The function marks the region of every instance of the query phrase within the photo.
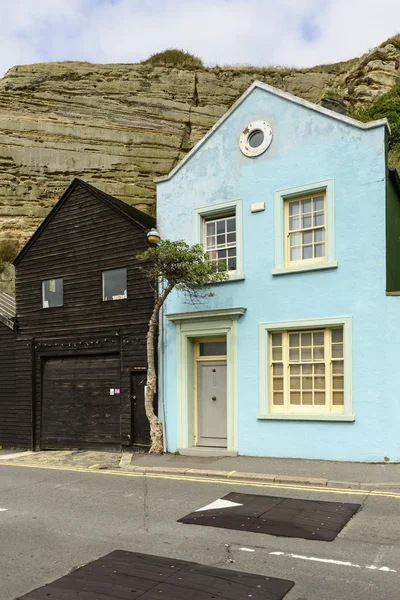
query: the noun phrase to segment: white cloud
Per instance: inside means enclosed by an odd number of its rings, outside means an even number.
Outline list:
[[[359,55],[396,33],[396,23],[400,23],[400,2],[396,0],[319,0],[197,0],[37,0],[14,0],[14,3],[0,4],[2,31],[0,46],[0,74],[15,64],[62,60],[87,60],[93,62],[136,62],[168,47],[178,47],[196,54],[208,64],[231,64],[311,66],[317,64],[340,61]]]

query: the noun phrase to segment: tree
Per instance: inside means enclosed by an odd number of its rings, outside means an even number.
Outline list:
[[[153,400],[157,381],[155,367],[155,340],[160,310],[169,295],[174,289],[187,294],[192,303],[197,303],[206,298],[215,295],[210,289],[209,284],[225,280],[227,276],[225,265],[221,265],[216,261],[211,261],[201,245],[190,246],[183,241],[173,241],[163,240],[156,246],[150,248],[136,256],[141,261],[146,261],[146,266],[141,267],[146,273],[148,279],[159,288],[159,294],[150,319],[147,337],[147,378],[145,398],[145,411],[150,424],[151,447],[150,453],[162,454],[163,450],[163,431],[162,424],[154,412]]]

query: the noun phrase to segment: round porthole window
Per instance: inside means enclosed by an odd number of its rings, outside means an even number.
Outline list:
[[[272,139],[272,130],[270,126],[267,122],[260,120],[251,123],[245,128],[241,134],[239,142],[240,149],[244,155],[251,157],[255,157],[265,152],[271,143]]]

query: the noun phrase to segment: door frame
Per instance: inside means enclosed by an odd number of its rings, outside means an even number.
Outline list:
[[[221,309],[206,311],[196,311],[188,313],[179,313],[166,315],[167,319],[176,324],[177,394],[178,448],[186,449],[195,447],[194,414],[194,386],[195,342],[196,338],[213,337],[226,337],[227,347],[226,361],[227,365],[227,451],[238,452],[238,319],[245,313],[246,309],[242,307],[237,308]]]

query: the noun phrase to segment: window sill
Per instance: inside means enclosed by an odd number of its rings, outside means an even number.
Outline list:
[[[272,275],[276,276],[277,275],[283,275],[293,273],[298,273],[311,271],[318,270],[333,269],[338,267],[338,261],[332,261],[320,263],[310,264],[302,266],[288,267],[276,268],[272,270]]]
[[[317,414],[311,415],[291,414],[267,413],[264,414],[258,414],[256,419],[263,420],[293,420],[316,421],[334,421],[355,422],[355,414],[348,415],[338,414]]]
[[[218,281],[214,281],[209,283],[208,285],[218,285],[236,281],[241,281],[245,280],[245,278],[244,274],[234,274],[236,275],[229,276],[229,278],[224,280]]]

